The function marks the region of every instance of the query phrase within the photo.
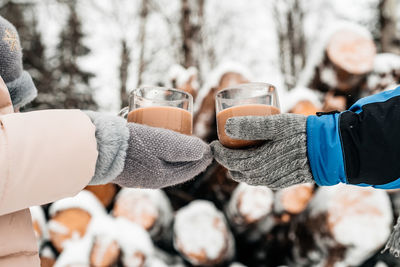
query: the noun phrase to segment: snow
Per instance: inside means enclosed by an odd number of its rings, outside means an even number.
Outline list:
[[[38,224],[42,235],[40,240],[38,240],[40,245],[42,241],[47,240],[49,239],[49,235],[46,223],[46,220],[44,212],[42,208],[43,207],[37,206],[32,206],[34,207],[30,207],[30,211],[32,219],[32,221],[36,221]]]
[[[123,259],[126,265],[131,266],[136,266],[135,264],[136,260],[134,256],[136,252],[140,252],[144,255],[146,259],[154,253],[154,247],[149,234],[141,227],[123,218],[119,218],[115,219],[115,226],[118,230],[118,234],[117,239],[120,246],[124,254]]]
[[[400,71],[400,56],[395,54],[387,53],[376,54],[378,55],[375,58],[373,71],[368,77],[367,83],[370,89],[374,89],[379,86],[383,86],[387,87],[383,89],[387,90],[394,89],[397,85],[398,81],[394,79],[394,78],[391,72],[394,71]]]
[[[399,70],[400,68],[400,56],[395,54],[387,53],[376,54],[378,55],[375,58],[373,71],[377,73],[387,73],[393,70]]]
[[[231,245],[227,243],[233,242],[227,228],[225,219],[222,213],[216,209],[212,202],[201,200],[197,200],[192,202],[187,206],[179,210],[176,215],[174,227],[174,245],[176,249],[183,253],[186,258],[188,256],[184,254],[197,254],[205,253],[206,258],[209,260],[217,260],[227,247]],[[192,257],[189,261],[196,262],[196,260]],[[218,224],[216,220],[219,220]]]
[[[393,219],[391,204],[387,193],[383,190],[339,184],[331,187],[320,187],[312,200],[310,204],[311,216],[316,216],[327,211],[329,215],[328,220],[333,235],[339,243],[348,247],[347,253],[343,262],[346,265],[357,265],[361,263],[370,256],[385,243],[389,236]]]
[[[80,265],[86,266],[90,266],[90,253],[93,243],[92,237],[87,235],[81,239],[77,240],[69,240],[64,243],[64,249],[58,258],[54,266],[55,267],[64,267]]]
[[[86,190],[83,190],[73,197],[62,199],[53,203],[50,207],[49,211],[50,217],[54,216],[57,212],[68,209],[74,208],[78,208],[87,211],[93,217],[104,215],[105,213],[104,207],[94,194]]]
[[[273,191],[268,188],[263,186],[251,186],[244,183],[241,183],[235,190],[229,203],[229,211],[233,214],[239,213],[241,217],[243,216],[252,222],[257,221],[265,217],[271,213],[274,197]]]
[[[45,246],[40,252],[40,256],[43,257],[47,258],[54,259],[56,258],[54,253],[52,249],[49,246]]]
[[[101,247],[105,251],[110,244],[114,241],[119,245],[124,254],[123,261],[130,266],[136,266],[134,256],[136,252],[142,253],[147,260],[154,252],[154,247],[149,235],[142,227],[123,218],[114,218],[105,214],[103,215],[98,215],[91,220],[85,235],[83,238],[74,238],[64,242],[64,250],[57,261],[57,266],[68,266],[68,264],[89,264],[90,254],[92,248],[95,241],[100,243]],[[100,250],[98,256],[102,257],[101,248]]]
[[[70,229],[68,228],[64,225],[54,220],[50,220],[48,224],[48,229],[53,232],[61,234],[65,234],[65,235],[69,233]]]
[[[132,213],[135,218],[145,213],[146,214],[154,216],[157,220],[157,225],[150,229],[151,236],[160,232],[160,228],[167,227],[171,223],[173,218],[172,207],[168,198],[165,193],[161,190],[143,189],[123,188],[116,197],[116,205],[121,205]],[[144,204],[148,203],[147,201],[150,201],[152,205],[144,206],[146,205],[140,205],[141,202]],[[146,201],[140,201],[144,198]]]
[[[320,35],[313,43],[311,46],[309,56],[307,59],[307,63],[304,69],[299,77],[298,86],[303,87],[307,87],[313,78],[314,77],[315,69],[322,61],[324,57],[325,53],[325,49],[333,34],[341,30],[351,31],[360,36],[370,39],[372,39],[372,36],[368,29],[351,21],[333,19],[335,20],[331,20],[329,24],[324,26],[324,30]]]
[[[197,76],[198,74],[198,70],[194,67],[190,67],[186,69],[180,65],[176,64],[170,68],[170,69],[168,73],[168,80],[169,84],[172,80],[175,80],[178,88],[184,85],[193,76]],[[195,90],[196,91],[198,91],[199,87],[198,83],[195,78],[191,85]]]
[[[281,109],[282,113],[285,113],[289,111],[299,102],[304,100],[308,100],[309,101],[319,109],[323,108],[322,107],[322,101],[323,95],[321,92],[304,87],[296,87],[287,93],[280,99]]]
[[[233,263],[228,267],[246,267],[246,266],[240,263],[235,262]]]
[[[106,216],[102,217],[98,217],[92,220],[88,227],[87,235],[94,236],[103,236],[103,241],[107,241],[108,244],[115,240],[121,247],[125,254],[133,255],[135,251],[139,251],[146,255],[151,255],[154,249],[152,242],[149,235],[143,228],[136,224],[131,222],[124,218],[114,218],[110,216]]]
[[[374,267],[387,267],[389,266],[385,263],[380,261],[381,262],[376,263]]]

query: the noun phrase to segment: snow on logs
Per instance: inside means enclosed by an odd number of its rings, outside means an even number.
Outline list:
[[[198,75],[198,70],[194,67],[190,67],[186,69],[183,66],[179,65],[175,65],[173,66],[172,66],[168,74],[168,79],[167,83],[174,88],[176,88],[184,91],[191,94],[195,100],[198,93],[199,88]]]
[[[234,191],[228,205],[226,213],[229,222],[235,230],[236,232],[240,233],[245,232],[251,235],[259,235],[268,231],[274,226],[274,219],[272,213],[273,209],[274,193],[269,188],[262,186],[251,186],[244,183],[241,183]]]
[[[340,184],[332,187],[320,187],[311,201],[306,211],[294,218],[290,235],[294,244],[292,252],[295,262],[302,266],[357,266],[379,250],[386,242],[390,234],[393,218],[391,204],[386,191]]]
[[[117,195],[113,210],[112,212],[115,217],[123,217],[141,226],[148,231],[153,239],[157,241],[166,237],[173,218],[172,209],[169,199],[162,190],[154,190],[138,189],[124,188]]]
[[[50,207],[49,214],[50,212],[50,220],[48,224],[50,236],[50,240],[58,252],[62,252],[65,241],[72,239],[82,238],[85,235],[87,227],[94,216],[105,215],[105,209],[98,199],[89,191],[83,190],[77,195],[71,198],[67,198],[54,202]]]
[[[390,89],[394,89],[400,82],[400,56],[395,54],[387,53],[378,54],[375,58],[373,72],[368,76],[367,85],[366,95],[378,93],[384,90]]]
[[[222,212],[218,211],[212,202],[201,200],[197,200],[192,202],[178,211],[175,218],[174,231],[174,247],[185,259],[195,266],[215,266],[231,260],[234,255],[234,240]]]
[[[323,48],[323,55],[320,62],[314,62],[316,65],[310,74],[308,87],[324,91],[335,90],[345,93],[350,93],[359,89],[365,81],[367,74],[372,71],[376,52],[376,48],[372,36],[367,30],[360,26],[348,24],[345,26],[339,27],[329,32],[329,35],[326,36],[327,40],[321,42],[325,44]]]
[[[78,266],[91,266],[95,267],[114,266],[121,257],[122,266],[133,267],[145,267],[147,263],[151,261],[154,253],[154,247],[150,237],[147,231],[138,225],[123,218],[114,218],[107,215],[94,217],[87,228],[86,234],[81,239],[71,239],[64,242],[64,249],[57,261],[55,267]]]

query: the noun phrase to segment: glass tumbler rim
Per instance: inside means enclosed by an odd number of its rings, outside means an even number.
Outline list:
[[[170,91],[184,95],[186,98],[174,100],[169,100],[157,99],[156,101],[158,102],[173,103],[185,101],[189,101],[189,103],[193,103],[193,96],[189,93],[185,91],[170,87],[154,86],[143,86],[134,89],[130,91],[129,96],[129,98],[133,96],[136,97],[147,100],[152,101],[156,100],[155,99],[149,98],[142,95],[139,95],[135,93],[141,90],[152,89],[163,91]]]
[[[249,83],[244,83],[231,86],[219,91],[216,95],[216,99],[224,99],[225,101],[228,100],[235,100],[235,98],[223,98],[222,95],[226,92],[235,89],[244,89],[244,88],[252,90],[260,90],[258,87],[257,89],[251,88],[247,88],[245,87],[256,86],[262,86],[268,88],[273,88],[275,91],[277,87],[269,83],[261,82],[251,82]],[[244,99],[249,99],[258,97],[263,96],[261,95],[259,96],[251,96]],[[266,94],[270,94],[272,92],[266,92]]]

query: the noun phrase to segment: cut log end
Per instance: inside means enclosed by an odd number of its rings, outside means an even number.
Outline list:
[[[327,48],[327,55],[328,57],[334,65],[348,73],[354,75],[362,75],[368,73],[373,69],[374,59],[376,52],[376,47],[373,40],[356,32],[347,29],[338,31],[334,34],[329,41]]]
[[[306,116],[311,115],[315,115],[319,110],[311,101],[305,100],[301,100],[303,101],[300,101],[288,112],[292,113],[306,115]]]
[[[58,252],[63,251],[63,243],[67,240],[71,239],[77,232],[81,238],[86,232],[87,227],[91,219],[91,215],[87,211],[77,208],[71,208],[57,212],[57,214],[51,218],[49,225],[50,239],[52,243]]]
[[[112,266],[118,261],[118,258],[120,253],[120,249],[118,243],[115,241],[110,242],[107,240],[101,240],[101,238],[97,237],[94,242],[90,255],[90,262],[91,266],[95,267]]]

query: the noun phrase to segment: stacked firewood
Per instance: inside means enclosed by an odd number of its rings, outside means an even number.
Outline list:
[[[89,186],[75,197],[58,201],[47,206],[31,208],[33,224],[40,249],[42,267],[93,266],[97,267],[118,266],[140,267],[157,266],[372,266],[400,266],[400,262],[387,253],[379,254],[388,237],[400,204],[400,192],[388,192],[343,185],[319,188],[313,184],[298,185],[277,191],[273,191],[265,187],[237,183],[231,180],[226,169],[215,162],[202,174],[188,183],[162,190],[121,189],[115,185]],[[400,57],[392,54],[377,54],[374,42],[369,32],[359,26],[344,24],[328,32],[319,49],[320,57],[310,61],[298,86],[281,95],[282,111],[306,115],[312,115],[320,111],[345,110],[359,98],[392,88],[400,82]],[[194,116],[194,134],[208,142],[217,139],[215,115],[215,94],[225,88],[254,80],[250,72],[237,64],[224,64],[217,68],[200,89],[196,68],[173,67],[167,78],[168,85],[191,93],[195,97]]]

